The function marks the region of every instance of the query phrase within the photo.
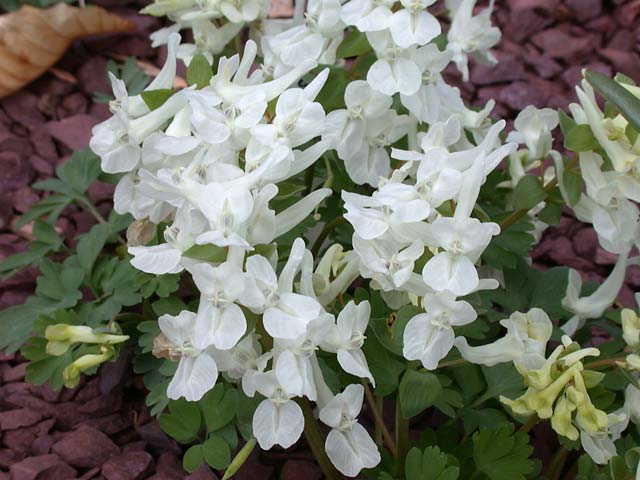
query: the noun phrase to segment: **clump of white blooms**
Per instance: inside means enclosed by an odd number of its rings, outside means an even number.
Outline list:
[[[338,470],[350,477],[381,462],[377,447],[357,418],[363,402],[363,388],[358,383],[334,394],[325,383],[316,352],[333,353],[344,372],[375,383],[362,349],[371,309],[367,300],[336,307],[334,301],[359,277],[367,279],[393,309],[412,303],[424,311],[409,320],[404,333],[404,356],[431,371],[455,346],[469,362],[488,365],[512,360],[532,386],[524,398],[509,402],[515,412],[553,416],[555,430],[577,435],[594,458],[610,458],[611,443],[626,418],[639,419],[637,401],[612,419],[593,409],[580,382],[583,356],[597,354],[595,349],[580,350],[568,339],[546,360],[545,347],[551,335],[551,322],[542,310],[514,314],[501,322],[508,332],[493,344],[472,348],[455,328],[472,323],[478,315],[465,296],[500,285],[490,272],[478,268],[480,256],[500,230],[499,224],[478,219],[476,201],[486,177],[508,157],[514,186],[528,170],[538,167],[552,151],[552,132],[558,125],[557,113],[530,107],[521,113],[506,144],[500,139],[506,123],[488,118],[494,102],[479,111],[465,107],[458,89],[446,84],[441,73],[452,61],[467,79],[469,58],[495,64],[491,49],[501,36],[490,20],[493,4],[474,16],[475,0],[446,1],[451,22],[445,50],[435,44],[443,29],[429,8],[436,1],[311,0],[297,3],[295,17],[288,20],[268,20],[268,3],[261,0],[157,0],[143,11],[168,17],[176,24],[153,34],[154,45],[169,44],[166,65],[147,90],[171,89],[178,58],[189,64],[199,53],[217,67],[208,84],[181,89],[152,111],[139,96],[128,96],[123,81],[110,77],[116,100],[111,103],[113,117],[94,128],[90,147],[100,156],[104,172],[122,174],[114,195],[116,212],[131,214],[137,222],[165,223],[164,240],[150,247],[132,237],[129,249],[135,268],[156,275],[187,271],[200,293],[198,309],[159,317],[162,335],[156,339],[157,353],[180,362],[168,388],[168,397],[197,401],[216,384],[219,375],[240,383],[247,396],[263,395],[253,418],[253,433],[262,449],[292,446],[303,433],[304,417],[296,398],[304,397],[318,404],[320,420],[331,428],[325,449]],[[624,118],[605,121],[587,84],[578,90],[581,105],[572,107],[576,122],[589,124],[614,166],[604,171],[602,157],[586,152],[579,159],[588,186],[575,209],[581,220],[593,223],[604,249],[621,256],[609,280],[591,297],[580,298],[580,276],[573,272],[564,306],[576,315],[566,330],[571,335],[583,320],[599,316],[614,300],[623,279],[631,245],[639,243],[640,159],[637,145],[629,145],[614,134],[625,129]],[[346,219],[353,226],[352,251],[332,244],[320,258],[314,258],[301,237],[294,240],[285,262],[278,259],[277,240],[313,214],[332,192],[330,179],[287,207],[276,209],[274,202],[286,196],[285,182],[308,168],[333,149],[355,185],[368,185],[358,192],[342,190]],[[318,100],[347,29],[363,32],[376,55],[363,80],[349,82],[344,93],[345,108],[327,112]],[[223,49],[245,26],[251,30],[242,55],[219,56]],[[191,29],[195,43],[181,43],[180,30]],[[553,364],[564,371],[557,381],[548,373]],[[626,321],[630,328],[640,329],[636,318]],[[628,397],[640,397],[636,389]]]

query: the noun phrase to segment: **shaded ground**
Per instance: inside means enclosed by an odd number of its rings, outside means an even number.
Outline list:
[[[106,365],[99,376],[73,390],[56,393],[45,387],[34,387],[24,383],[24,364],[19,356],[0,356],[0,480],[63,480],[69,478],[123,480],[148,478],[159,480],[191,478],[215,479],[214,473],[205,468],[189,477],[180,467],[180,447],[163,434],[144,406],[144,387],[131,375],[125,356],[118,363]],[[479,65],[472,68],[472,84],[463,86],[466,98],[478,105],[493,97],[497,100],[496,114],[509,119],[528,104],[565,108],[575,97],[572,87],[580,78],[581,68],[588,67],[610,74],[616,70],[640,80],[640,1],[564,0],[508,0],[497,7],[496,20],[505,35],[497,53],[501,64],[493,70]],[[156,19],[136,15],[139,5],[129,0],[102,0],[98,3],[137,21],[138,33],[77,43],[57,66],[57,74],[48,73],[24,90],[0,102],[0,258],[24,250],[31,236],[29,225],[17,230],[14,223],[41,195],[29,185],[50,175],[73,151],[88,144],[91,127],[109,116],[106,106],[92,104],[93,93],[109,91],[105,75],[106,62],[114,55],[132,55],[152,64],[161,64],[167,52],[151,49],[146,35],[160,25]],[[547,231],[532,257],[541,268],[561,264],[577,268],[589,278],[600,279],[607,275],[616,258],[599,248],[593,230],[566,215],[559,226]],[[317,480],[321,476],[303,442],[285,455],[276,451],[254,454],[247,467],[235,479],[268,479],[277,472],[283,480]],[[0,285],[0,309],[22,302],[33,290],[36,271],[26,271]],[[92,226],[92,217],[70,207],[57,225],[69,240]],[[640,268],[630,269],[619,301],[633,306],[632,293],[640,288]],[[99,183],[91,188],[92,199],[105,214],[110,208],[111,187]],[[536,448],[540,458],[548,457],[552,444]],[[534,436],[544,436],[544,425],[533,430]]]

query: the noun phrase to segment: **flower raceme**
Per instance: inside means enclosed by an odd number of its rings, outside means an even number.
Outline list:
[[[575,439],[580,433],[584,447],[595,458],[611,458],[610,443],[623,423],[619,414],[609,417],[591,404],[587,391],[599,378],[583,368],[582,358],[598,351],[579,348],[567,338],[547,359],[545,350],[554,326],[542,309],[516,312],[500,323],[508,332],[492,344],[473,346],[456,330],[477,320],[471,295],[498,288],[501,274],[480,267],[482,255],[502,229],[478,208],[481,187],[506,158],[512,178],[499,186],[513,189],[530,169],[559,154],[552,150],[553,132],[559,121],[556,112],[528,107],[517,118],[514,132],[501,138],[507,123],[489,119],[494,101],[479,110],[466,108],[459,89],[448,85],[440,74],[452,61],[467,78],[469,58],[491,64],[496,60],[489,50],[501,36],[490,20],[493,5],[474,16],[475,0],[446,1],[451,21],[444,48],[441,25],[429,9],[436,1],[311,0],[297,3],[293,19],[270,20],[263,1],[156,0],[143,11],[168,17],[176,23],[151,35],[155,45],[168,44],[168,58],[159,75],[141,95],[129,96],[123,81],[110,77],[115,99],[110,106],[113,116],[94,128],[91,145],[105,172],[121,175],[114,194],[114,210],[132,215],[128,249],[133,267],[152,275],[183,274],[193,281],[198,297],[192,308],[157,318],[161,332],[154,341],[154,355],[178,362],[167,389],[168,398],[198,401],[222,379],[239,384],[248,397],[262,397],[252,417],[253,436],[262,449],[293,446],[305,428],[302,398],[317,402],[320,420],[331,429],[324,446],[328,457],[342,474],[352,477],[382,461],[377,446],[357,419],[363,404],[364,387],[357,383],[331,390],[324,378],[326,359],[334,355],[343,375],[377,385],[364,352],[373,302],[352,300],[350,286],[360,276],[393,310],[414,304],[421,311],[407,321],[402,337],[402,355],[433,371],[455,346],[465,360],[485,366],[512,361],[530,388],[517,400],[503,399],[515,412],[549,418],[558,433]],[[573,332],[587,319],[599,317],[616,297],[632,243],[637,241],[637,169],[625,147],[604,138],[618,123],[606,125],[586,85],[573,109],[578,123],[589,124],[609,155],[616,155],[614,170],[604,170],[598,153],[582,153],[579,164],[589,173],[576,213],[593,224],[605,249],[621,255],[609,280],[592,296],[580,299],[580,280],[572,272],[564,306],[576,316],[568,325]],[[59,356],[78,343],[97,345],[98,351],[78,358],[65,375],[71,385],[81,373],[113,357],[114,346],[128,337],[57,324],[47,329],[48,349]],[[330,103],[339,48],[347,28],[371,48],[367,72],[355,73],[362,59],[355,61],[343,91]],[[205,64],[204,79],[173,93],[158,105],[146,104],[151,93],[172,89],[178,59],[194,70]],[[342,199],[353,247],[324,241],[340,219],[322,218],[322,204]],[[242,51],[228,57],[226,44],[247,27],[250,35]],[[625,339],[637,341],[638,319],[624,313]],[[324,221],[324,231],[301,233],[309,218]],[[339,186],[333,186],[335,162],[346,173]],[[194,43],[184,43],[178,31],[192,29]],[[314,170],[324,168],[323,185],[315,181]],[[144,233],[157,224],[160,235]]]

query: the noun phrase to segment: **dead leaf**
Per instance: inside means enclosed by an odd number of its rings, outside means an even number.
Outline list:
[[[113,33],[133,30],[136,26],[133,22],[112,14],[99,7],[93,6],[79,8],[63,4],[59,4],[46,9],[40,9],[25,5],[15,12],[0,16],[0,98],[9,95],[35,79],[55,64],[62,56],[73,41],[86,36],[107,33]]]

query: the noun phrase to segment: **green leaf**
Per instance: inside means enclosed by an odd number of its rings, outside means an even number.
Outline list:
[[[640,100],[625,88],[617,82],[602,74],[588,69],[585,73],[585,78],[593,88],[603,95],[604,98],[615,105],[620,112],[634,127],[638,131],[640,131]]]
[[[449,457],[436,446],[428,447],[422,452],[417,448],[412,448],[408,453],[405,462],[405,474],[406,480],[455,480],[459,478],[459,467],[449,465]]]
[[[484,409],[466,408],[462,410],[461,414],[464,424],[465,433],[469,434],[481,427],[488,428],[507,422],[508,419],[505,413],[501,410],[488,408]]]
[[[399,388],[399,398],[402,416],[407,419],[417,415],[433,405],[443,390],[438,379],[434,374],[420,372],[413,370],[407,370],[402,379]]]
[[[68,161],[56,169],[56,175],[79,196],[85,193],[91,184],[97,179],[100,174],[101,170],[99,157],[88,148],[74,152]]]
[[[569,132],[576,124],[575,120],[569,116],[562,110],[558,110],[559,116],[559,122],[561,130],[565,137]]]
[[[80,236],[77,246],[77,254],[79,263],[87,274],[90,274],[93,268],[94,263],[105,244],[109,235],[110,229],[108,224],[96,224],[88,232]]]
[[[188,443],[194,439],[198,434],[201,428],[202,420],[200,410],[197,403],[189,402],[183,399],[178,400],[173,400],[169,402],[169,413],[162,414],[159,418],[159,422],[162,429],[169,435],[181,443]]]
[[[538,219],[543,222],[549,225],[556,225],[560,222],[562,214],[563,209],[563,205],[560,203],[556,203],[549,202],[545,206],[537,215]]]
[[[337,49],[337,58],[346,58],[355,57],[373,50],[367,39],[366,34],[354,28],[344,39]]]
[[[491,367],[481,366],[487,385],[487,389],[483,395],[473,404],[478,405],[492,398],[498,398],[500,395],[512,398],[519,396],[524,388],[522,377],[511,363],[502,363]]]
[[[197,85],[198,90],[207,86],[208,86],[213,75],[212,69],[205,56],[201,54],[197,54],[192,59],[187,70],[186,77],[188,85]]]
[[[578,172],[571,170],[565,170],[563,176],[563,182],[567,193],[569,205],[571,206],[575,206],[581,198],[583,181],[581,176]]]
[[[33,323],[39,314],[38,309],[26,303],[25,305],[13,306],[1,311],[0,312],[0,350],[6,350],[9,354],[18,350],[28,338],[32,328]]]
[[[171,89],[158,89],[156,90],[148,90],[141,92],[141,96],[146,105],[153,111],[163,105],[175,92]]]
[[[477,470],[485,474],[490,480],[525,480],[525,475],[533,471],[535,462],[528,460],[534,448],[528,444],[529,436],[521,432],[514,432],[514,425],[509,423],[501,425],[493,429],[482,429],[473,435],[473,457]]]
[[[225,469],[229,466],[231,459],[231,454],[229,446],[220,436],[211,435],[202,446],[203,448],[203,456],[208,465],[217,470],[221,470]]]
[[[35,237],[38,241],[56,248],[62,243],[62,239],[58,234],[53,226],[40,220],[35,220],[33,227],[33,233]]]
[[[517,209],[530,209],[542,202],[547,197],[547,193],[542,186],[540,180],[537,176],[530,175],[526,175],[520,179],[514,191],[513,200],[514,207]]]
[[[60,194],[53,194],[46,197],[39,202],[32,206],[30,210],[25,213],[20,219],[17,224],[18,228],[25,225],[33,220],[37,219],[44,216],[48,216],[47,223],[54,224],[63,210],[71,203],[72,199],[66,195]]]
[[[348,74],[344,68],[330,67],[329,76],[325,84],[316,98],[316,101],[322,105],[326,112],[328,112],[345,107],[344,98],[344,94],[346,87],[350,81]]]
[[[368,335],[363,346],[363,350],[368,361],[370,369],[376,381],[375,394],[382,396],[386,396],[393,392],[398,386],[398,378],[405,368],[405,362],[399,360],[382,346],[380,342],[377,340],[375,335]]]
[[[592,151],[598,147],[598,143],[589,125],[585,124],[577,124],[565,135],[564,144],[565,148],[574,152],[585,152]]]
[[[238,401],[238,393],[235,388],[229,388],[225,390],[225,386],[219,382],[215,387],[206,394],[200,403],[204,414],[205,423],[208,431],[213,432],[223,427],[233,420],[236,414]]]
[[[203,445],[194,445],[189,448],[185,453],[183,457],[183,467],[187,472],[191,473],[198,469],[203,462],[204,458]]]

